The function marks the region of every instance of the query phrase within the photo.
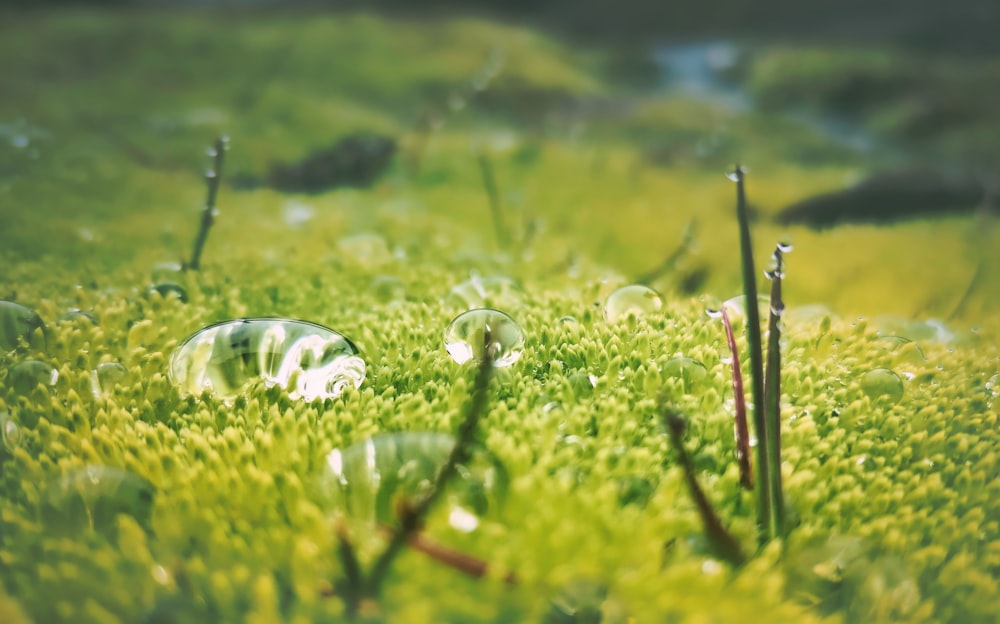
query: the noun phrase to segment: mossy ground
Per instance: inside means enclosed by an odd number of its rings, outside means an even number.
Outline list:
[[[657,418],[664,399],[691,416],[687,445],[696,452],[700,478],[727,522],[748,547],[754,542],[752,496],[738,489],[723,330],[703,309],[739,293],[732,187],[720,174],[737,157],[751,166],[750,195],[763,214],[857,174],[864,163],[780,120],[622,92],[601,70],[614,64],[602,52],[572,50],[533,32],[475,20],[390,21],[368,15],[76,13],[21,16],[0,25],[0,57],[20,60],[6,71],[0,121],[30,137],[30,146],[0,145],[0,251],[4,264],[0,296],[37,310],[51,329],[44,349],[5,354],[0,376],[26,357],[45,360],[61,371],[56,387],[19,395],[7,387],[0,408],[20,424],[21,445],[3,450],[0,620],[106,622],[173,616],[178,621],[324,621],[343,616],[343,602],[322,594],[340,574],[329,510],[316,505],[311,488],[327,451],[385,431],[454,430],[468,396],[474,369],[455,366],[442,347],[442,329],[461,309],[447,294],[474,271],[513,278],[521,287],[490,302],[512,315],[526,331],[528,348],[517,365],[498,374],[481,438],[512,473],[511,492],[503,509],[472,534],[455,534],[431,518],[430,534],[493,563],[491,578],[474,582],[413,552],[400,559],[387,584],[381,612],[391,621],[540,621],[554,598],[583,582],[606,586],[605,621],[898,621],[992,621],[1000,611],[1000,493],[997,486],[1000,403],[986,381],[1000,369],[994,308],[1000,301],[1000,236],[974,217],[816,232],[755,224],[759,260],[781,237],[793,237],[785,296],[790,308],[784,357],[785,484],[796,522],[782,559],[775,544],[736,572],[712,559]],[[329,325],[358,342],[369,368],[366,383],[338,399],[306,404],[260,388],[233,405],[179,396],[166,377],[166,362],[177,343],[205,324],[239,316],[289,316]],[[200,273],[184,276],[189,302],[147,294],[153,264],[188,257],[204,195],[201,150],[223,131],[233,139],[226,170],[261,172],[270,160],[296,159],[355,129],[399,136],[404,151],[377,186],[302,197],[224,187]],[[153,482],[157,495],[148,525],[125,515],[105,530],[54,536],[39,512],[48,485],[87,463],[125,468]],[[668,255],[694,219],[696,248],[656,286],[665,293],[666,310],[631,323],[606,324],[596,303]],[[465,85],[499,47],[506,64],[484,96],[432,135],[418,174],[404,164],[419,116]],[[981,279],[952,323],[957,336],[947,344],[922,337],[905,346],[880,338],[873,325],[879,316],[944,317],[952,312],[979,266]],[[507,223],[520,242],[498,250],[474,154],[488,152],[497,172]],[[879,366],[908,377],[897,405],[865,396],[857,380]],[[125,364],[130,376],[110,398],[93,399],[89,370],[110,359]],[[680,354],[703,361],[709,375],[688,386],[662,372],[664,361]],[[683,274],[707,267],[707,281],[693,293],[680,289]],[[675,155],[667,167],[648,158],[658,134]],[[314,211],[308,224],[288,224],[283,211],[304,203]],[[382,275],[400,279],[405,295],[395,300],[375,284]],[[58,321],[73,306],[94,312],[99,323]],[[708,156],[691,156],[699,134],[718,139]],[[811,318],[795,310],[814,302],[829,310]],[[612,104],[602,117],[587,112],[587,104]],[[501,581],[509,570],[521,580],[515,588]]]

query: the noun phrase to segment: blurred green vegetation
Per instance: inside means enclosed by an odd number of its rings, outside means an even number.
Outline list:
[[[509,468],[512,492],[504,510],[470,535],[450,531],[434,516],[427,529],[448,543],[490,560],[494,571],[478,582],[409,552],[391,576],[382,612],[389,621],[563,621],[557,606],[593,586],[606,621],[728,621],[766,616],[769,621],[993,621],[1000,556],[996,393],[1000,236],[980,215],[816,232],[773,225],[767,216],[798,198],[842,185],[883,162],[767,109],[787,101],[840,112],[845,98],[861,116],[932,89],[913,77],[921,62],[889,51],[832,56],[820,49],[802,52],[803,72],[784,49],[758,52],[744,74],[764,110],[738,111],[637,87],[630,59],[598,45],[582,49],[532,30],[472,18],[396,20],[363,13],[77,12],[21,15],[0,23],[0,57],[19,61],[6,69],[0,108],[0,296],[36,310],[50,327],[44,346],[2,354],[0,408],[19,428],[19,443],[1,447],[0,621],[313,621],[342,618],[343,603],[325,594],[340,573],[330,515],[310,489],[326,453],[382,431],[451,430],[467,397],[473,370],[456,366],[441,347],[442,328],[463,309],[449,294],[471,274],[503,275],[518,285],[490,300],[521,323],[529,342],[523,360],[497,377],[482,440]],[[785,461],[787,495],[797,522],[782,560],[776,544],[736,572],[711,559],[657,420],[663,397],[691,415],[689,439],[707,492],[740,540],[753,543],[752,497],[737,486],[723,331],[703,310],[739,293],[732,186],[721,174],[736,160],[747,163],[759,264],[781,237],[795,240],[787,262]],[[165,375],[166,361],[178,342],[208,323],[242,316],[289,316],[327,324],[358,342],[370,371],[361,389],[324,402],[295,402],[278,389],[257,389],[233,404],[179,396]],[[225,172],[261,174],[272,160],[291,161],[354,131],[378,131],[399,140],[401,153],[374,187],[297,196],[223,186],[200,273],[175,276],[189,293],[188,303],[149,292],[158,264],[188,257],[204,196],[205,147],[221,132],[232,137]],[[89,463],[128,469],[156,486],[150,526],[124,515],[108,530],[53,537],[38,516],[48,484]],[[694,222],[694,246],[656,285],[667,302],[662,314],[616,324],[602,320],[603,298],[666,258]],[[482,152],[492,161],[513,245],[498,249],[477,161]],[[59,369],[58,382],[22,394],[8,385],[13,365],[31,357]],[[112,359],[126,365],[128,377],[110,398],[93,398],[89,370]],[[907,380],[899,403],[862,388],[861,376],[883,366]],[[464,108],[448,105],[495,57],[503,60],[498,76]],[[667,360],[682,355],[702,361],[709,374],[694,387],[668,374]],[[964,78],[943,66],[930,74],[959,87],[989,74],[991,66],[973,64]],[[969,290],[945,338],[923,319],[951,316]],[[73,307],[94,312],[98,322],[58,320]],[[894,139],[897,128],[880,116],[870,127]],[[879,96],[870,101],[851,92],[857,80]],[[522,581],[510,589],[501,580],[510,570]],[[356,536],[369,553],[374,536]],[[444,123],[427,133],[428,117]]]

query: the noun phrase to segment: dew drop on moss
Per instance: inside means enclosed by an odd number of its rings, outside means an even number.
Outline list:
[[[55,385],[59,377],[58,372],[51,366],[39,360],[25,360],[14,365],[8,373],[6,385],[18,394],[29,394],[39,386],[51,387]]]
[[[202,329],[185,340],[172,354],[169,372],[171,379],[185,392],[192,394],[207,392],[225,399],[233,398],[254,382],[261,381],[266,385],[285,387],[292,397],[310,400],[339,397],[348,387],[359,388],[366,375],[365,363],[358,355],[358,349],[349,339],[333,330],[310,322],[276,318],[251,318],[225,321]]]
[[[707,368],[699,361],[689,357],[682,356],[669,359],[664,364],[662,369],[664,373],[682,380],[686,386],[703,379],[707,376]]]
[[[331,511],[342,511],[351,518],[366,523],[396,524],[397,520],[397,504],[407,501],[413,502],[430,491],[438,473],[447,460],[455,444],[455,437],[446,433],[404,432],[378,435],[355,444],[343,450],[337,448],[328,454],[320,480],[320,489]],[[449,483],[445,494],[448,522],[457,530],[467,532],[478,526],[478,519],[499,507],[506,493],[508,480],[505,468],[492,454],[481,448],[474,448],[469,460],[461,464],[456,474]]]
[[[150,287],[150,293],[156,293],[161,297],[165,299],[170,298],[175,298],[185,304],[188,300],[188,295],[186,289],[178,283],[169,281],[165,281],[157,283]]]
[[[91,373],[91,384],[93,396],[98,399],[113,393],[115,388],[121,386],[127,378],[128,373],[126,368],[121,364],[117,362],[105,362],[98,365]]]
[[[0,412],[0,439],[3,445],[7,450],[12,451],[20,445],[21,441],[21,433],[18,425],[7,412]]]
[[[85,324],[98,325],[99,321],[95,314],[78,308],[72,308],[67,313],[62,316],[61,320],[70,323],[81,323]]]
[[[401,279],[397,277],[389,275],[379,275],[374,278],[371,283],[371,289],[376,300],[381,303],[389,303],[393,301],[400,301],[405,299],[406,293],[405,285]]]
[[[42,503],[39,508],[40,519],[50,530],[65,533],[93,530],[112,536],[117,535],[117,515],[122,514],[133,516],[141,526],[148,527],[155,493],[153,486],[140,476],[123,469],[98,465],[89,465],[69,473],[50,484],[44,491]]]
[[[497,310],[485,308],[466,311],[453,319],[446,328],[444,334],[445,349],[459,365],[469,361],[481,362],[487,347],[491,350],[494,367],[505,367],[516,363],[522,355],[525,339],[522,329],[508,314]],[[488,331],[490,338],[489,346],[485,342],[485,337]]]
[[[18,347],[21,337],[30,342],[31,334],[37,329],[44,329],[44,324],[38,314],[26,307],[10,301],[0,301],[0,347],[4,350],[10,350]]]
[[[887,400],[894,404],[900,401],[904,393],[904,388],[902,380],[894,371],[884,368],[878,368],[867,372],[860,378],[861,390],[872,400]]]
[[[458,284],[451,289],[445,299],[446,303],[456,308],[472,310],[485,307],[515,305],[521,301],[521,290],[515,281],[508,277],[501,275],[484,276],[474,275],[469,279]]]
[[[643,285],[635,284],[622,287],[611,293],[607,298],[604,309],[605,320],[614,323],[629,317],[637,318],[662,309],[663,305],[662,299],[656,291]]]

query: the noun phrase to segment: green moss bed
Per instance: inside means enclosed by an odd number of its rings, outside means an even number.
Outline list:
[[[468,305],[452,289],[474,275],[507,277],[506,287],[486,289],[482,303],[510,313],[527,337],[521,360],[495,374],[478,438],[508,471],[508,491],[468,534],[449,527],[443,506],[427,518],[427,536],[490,563],[486,577],[475,580],[410,548],[394,563],[377,604],[362,615],[394,622],[994,622],[1000,615],[1000,323],[1000,236],[977,216],[816,231],[775,226],[766,215],[797,199],[860,175],[868,164],[781,120],[629,91],[615,83],[609,51],[576,49],[529,30],[470,19],[400,21],[367,15],[136,13],[19,14],[0,22],[4,95],[0,100],[0,297],[34,310],[46,324],[0,355],[0,485],[0,622],[320,622],[346,619],[336,534],[344,512],[326,505],[315,490],[328,453],[383,432],[455,431],[469,402],[476,368],[455,364],[443,347],[443,330]],[[756,550],[754,495],[740,488],[733,435],[733,395],[723,327],[704,310],[741,293],[733,185],[721,174],[737,158],[750,165],[749,192],[759,216],[753,227],[759,265],[777,240],[789,237],[782,378],[783,476],[792,529],[736,570],[714,557],[660,421],[663,405],[678,407],[688,418],[686,441],[707,496],[748,552]],[[167,376],[170,354],[191,333],[216,321],[261,315],[304,319],[333,328],[355,341],[368,368],[365,382],[337,398],[306,402],[258,384],[233,401],[182,395]],[[303,196],[223,185],[200,271],[168,275],[156,264],[188,258],[204,196],[204,148],[223,132],[232,139],[224,173],[261,175],[272,161],[291,161],[358,130],[396,137],[401,151],[375,185]],[[609,323],[601,311],[608,294],[658,264],[677,247],[694,221],[693,246],[655,283],[665,305],[643,316]],[[124,470],[149,482],[151,489],[109,491],[111,515],[61,503],[60,481],[89,465]],[[464,88],[499,49],[504,66],[482,96],[423,139],[419,121]],[[510,243],[498,245],[476,155],[492,162]],[[647,158],[651,140],[684,155],[698,138],[714,137],[720,149],[663,164]],[[90,372],[103,362],[120,362],[127,372],[108,392],[94,396]],[[385,539],[373,529],[347,523],[366,567]],[[904,383],[902,397],[861,382],[866,372],[891,368]],[[13,372],[28,359],[58,370],[54,383]],[[704,364],[706,375],[678,376],[667,361],[683,355]],[[150,289],[166,278],[184,288],[186,301]],[[746,359],[742,319],[736,318],[737,340]],[[74,307],[94,316],[63,318]],[[424,142],[419,170],[409,163]]]

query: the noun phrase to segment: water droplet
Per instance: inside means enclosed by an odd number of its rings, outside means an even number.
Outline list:
[[[989,390],[994,397],[1000,396],[1000,372],[991,376],[985,385],[986,389]]]
[[[486,308],[494,306],[502,306],[515,305],[521,301],[521,289],[513,279],[500,275],[481,276],[473,275],[467,280],[453,287],[446,298],[446,303],[454,307],[468,309]]]
[[[785,253],[789,253],[794,250],[793,244],[789,241],[779,241],[776,246],[778,251]]]
[[[389,275],[379,275],[374,278],[371,283],[371,288],[376,299],[381,303],[388,303],[392,301],[400,301],[405,299],[406,293],[405,285],[401,279],[397,277]]]
[[[315,215],[315,210],[308,204],[294,200],[287,200],[283,207],[282,214],[284,222],[291,227],[297,228],[303,226],[313,219]]]
[[[181,263],[172,261],[160,262],[152,266],[150,274],[151,279],[154,283],[165,282],[177,282],[184,273],[184,269]]]
[[[742,320],[746,317],[746,295],[738,295],[724,302],[723,305],[726,309],[731,321]],[[758,309],[761,319],[766,319],[770,306],[770,300],[768,296],[762,295],[758,295]]]
[[[187,292],[183,286],[175,282],[168,281],[164,281],[155,284],[150,287],[150,294],[155,292],[161,297],[165,299],[170,298],[176,298],[182,303],[188,303],[188,297]]]
[[[737,172],[735,171],[731,171],[733,172],[728,172],[727,171],[726,176],[730,181],[737,182],[739,181],[739,176]]]
[[[703,380],[707,375],[707,368],[700,362],[692,358],[683,356],[669,359],[664,363],[662,371],[666,374],[681,379],[686,386],[698,381]]]
[[[706,308],[705,311],[708,316],[713,319],[722,318],[722,312],[721,308]]]
[[[382,264],[392,260],[392,254],[384,238],[374,233],[360,233],[341,238],[337,243],[338,250],[345,256],[357,262],[364,264]]]
[[[81,322],[86,322],[96,326],[99,324],[98,318],[93,313],[76,308],[72,308],[67,313],[63,315],[61,320],[72,323]]]
[[[117,362],[105,362],[98,365],[91,373],[91,386],[94,397],[98,399],[113,393],[115,388],[120,387],[126,379],[128,375],[127,369],[121,364]]]
[[[452,320],[444,332],[445,348],[454,360],[460,364],[470,361],[480,362],[483,358],[485,348],[490,348],[494,367],[505,367],[516,363],[522,355],[525,339],[522,329],[508,314],[497,310],[485,308],[470,310],[459,315]],[[485,337],[488,331],[490,338],[489,346],[485,344]]]
[[[12,418],[8,412],[0,412],[0,439],[7,450],[11,451],[20,446],[21,440],[21,434],[19,426]]]
[[[328,454],[320,481],[320,488],[326,500],[334,510],[343,511],[351,518],[367,523],[397,523],[398,504],[407,500],[412,502],[430,491],[439,471],[446,462],[455,444],[455,437],[446,433],[405,432],[378,435],[355,444],[344,450],[336,449]],[[498,508],[506,493],[508,478],[505,468],[494,456],[483,449],[475,447],[468,462],[463,462],[448,486],[445,495],[448,518],[453,527],[461,531],[473,530],[482,516]]]
[[[6,381],[8,387],[18,394],[28,395],[39,386],[51,387],[55,385],[58,379],[58,371],[44,362],[36,360],[25,360],[14,365],[9,371]]]
[[[616,290],[609,295],[605,304],[604,313],[606,320],[613,323],[629,317],[637,318],[662,309],[663,305],[662,299],[657,291],[642,285],[635,284],[622,287]]]
[[[0,347],[4,350],[10,350],[18,347],[21,337],[30,342],[31,336],[35,329],[45,330],[45,326],[38,314],[26,307],[10,301],[0,301]]]
[[[887,400],[894,404],[900,401],[904,393],[904,388],[902,380],[894,371],[884,368],[878,368],[867,372],[860,379],[861,390],[872,400]]]
[[[171,580],[171,576],[168,570],[162,565],[157,564],[153,566],[152,565],[151,574],[155,582],[161,585],[168,585]]]
[[[148,526],[152,511],[155,489],[147,480],[123,469],[97,465],[90,465],[69,473],[48,486],[45,491],[40,509],[40,518],[50,530],[65,532],[93,530],[110,536],[117,536],[117,515],[122,514],[131,515],[143,526]]]
[[[266,385],[286,387],[292,397],[309,400],[339,397],[348,387],[359,387],[365,378],[365,362],[357,355],[358,349],[349,339],[330,329],[310,322],[276,318],[252,318],[226,321],[204,328],[186,339],[173,353],[169,372],[172,380],[188,393],[199,394],[206,391],[225,399],[234,397],[256,380],[262,380]]]
[[[567,316],[563,316],[558,319],[559,323],[567,325],[576,325],[580,323],[574,316],[568,315]]]

